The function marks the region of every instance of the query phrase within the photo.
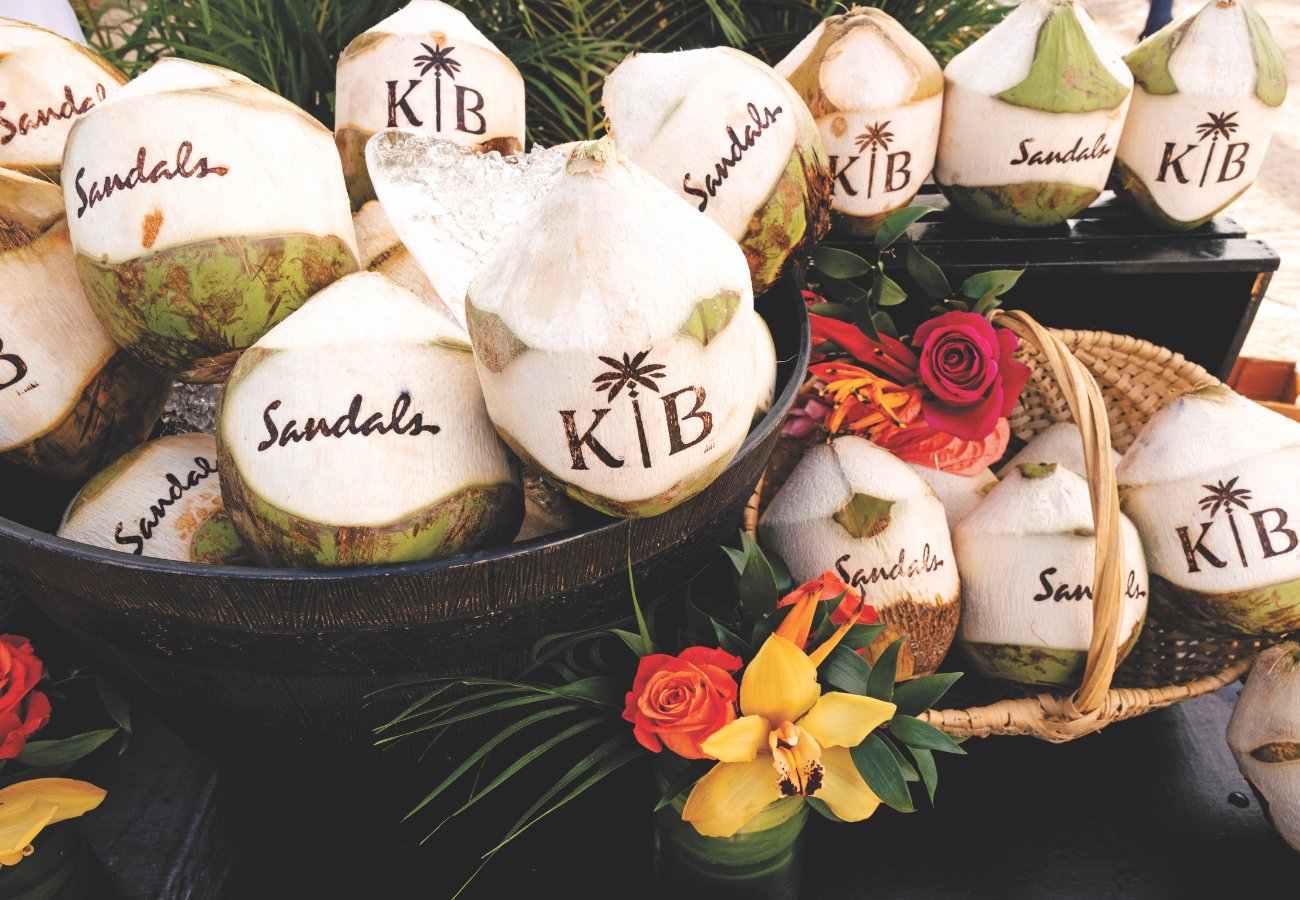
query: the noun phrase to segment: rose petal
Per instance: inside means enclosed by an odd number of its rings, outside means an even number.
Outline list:
[[[936,400],[923,403],[923,412],[926,422],[933,428],[967,440],[981,440],[994,430],[1001,415],[1002,399],[1002,388],[998,385],[983,401],[971,406],[953,407]]]
[[[710,665],[715,666],[725,671],[734,673],[743,667],[743,660],[735,655],[730,654],[719,648],[709,648],[701,646],[686,648],[676,657],[681,661],[699,666]]]

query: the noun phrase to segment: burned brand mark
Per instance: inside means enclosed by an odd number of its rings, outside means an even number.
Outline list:
[[[462,64],[451,56],[454,46],[436,47],[422,43],[425,52],[416,56],[413,61],[421,77],[405,79],[408,83],[399,95],[400,80],[387,80],[387,127],[394,128],[399,126],[398,116],[399,112],[406,118],[406,124],[424,128],[424,123],[411,104],[411,94],[422,85],[431,70],[434,74],[434,131],[443,132],[443,100],[442,77],[445,73],[455,89],[456,123],[454,130],[473,135],[485,134],[487,122],[484,115],[485,97],[479,90],[460,84],[454,84]]]
[[[1234,142],[1231,138],[1240,125],[1233,120],[1239,113],[1207,113],[1208,120],[1196,126],[1199,137],[1197,142],[1188,144],[1180,151],[1181,142],[1165,142],[1156,182],[1169,183],[1170,175],[1180,185],[1191,183],[1196,177],[1196,168],[1201,168],[1197,186],[1204,186],[1211,174],[1214,163],[1218,162],[1214,183],[1224,183],[1236,180],[1245,172],[1247,156],[1251,145],[1246,141]],[[1216,158],[1220,138],[1223,139],[1225,149],[1220,160]],[[1184,167],[1185,162],[1192,171],[1190,177]],[[1200,153],[1204,153],[1204,162],[1200,160]]]
[[[194,457],[195,468],[189,471],[184,481],[169,472],[165,478],[168,487],[166,496],[160,498],[149,509],[148,517],[141,517],[138,521],[138,531],[133,534],[123,534],[125,526],[122,522],[117,523],[114,535],[115,544],[133,547],[131,552],[135,555],[143,555],[144,545],[147,540],[151,539],[157,527],[166,516],[168,508],[179,502],[186,493],[196,487],[210,476],[217,473],[217,463],[202,457]]]
[[[96,106],[97,102],[107,98],[107,88],[101,83],[95,85],[92,96],[77,98],[71,86],[65,84],[63,93],[64,99],[59,106],[48,106],[35,112],[24,112],[18,115],[16,121],[0,115],[0,146],[8,145],[15,139],[47,126],[53,122],[69,120],[85,113]],[[0,99],[0,114],[8,107],[7,103]]]
[[[945,566],[945,561],[934,553],[929,543],[926,543],[918,559],[909,560],[905,549],[899,549],[897,562],[891,566],[879,566],[868,569],[859,568],[851,574],[847,565],[851,560],[853,554],[845,554],[836,560],[835,567],[838,575],[861,593],[865,587],[883,581],[894,581],[931,573]]]
[[[746,110],[754,125],[745,125],[742,135],[738,135],[733,127],[727,126],[725,130],[730,140],[729,152],[720,158],[714,166],[714,172],[705,174],[703,188],[694,183],[691,172],[684,173],[682,188],[686,194],[699,198],[698,209],[704,213],[711,197],[715,197],[717,192],[728,178],[731,170],[741,162],[746,151],[754,147],[758,139],[777,119],[783,112],[782,107],[764,108],[761,112],[754,102],[746,105]]]
[[[649,469],[653,466],[651,450],[645,429],[639,395],[641,387],[660,394],[657,380],[666,377],[664,365],[645,362],[651,350],[642,350],[634,356],[624,353],[621,359],[607,356],[597,358],[610,368],[593,379],[595,391],[606,394],[606,399],[611,403],[624,391],[632,410],[643,468]],[[669,438],[669,457],[697,445],[710,435],[713,429],[713,415],[703,409],[708,395],[703,387],[690,386],[660,396]],[[572,470],[589,470],[584,447],[608,468],[621,468],[626,461],[613,453],[597,439],[596,431],[613,407],[592,409],[593,420],[584,432],[580,430],[577,410],[559,410],[571,456]],[[686,438],[682,423],[693,419],[698,420],[700,429],[694,437]],[[686,394],[694,399],[691,409],[683,415],[678,402]]]
[[[145,147],[139,147],[135,164],[124,175],[112,174],[95,179],[87,189],[82,183],[87,170],[83,167],[76,173],[74,185],[77,195],[81,202],[76,214],[80,219],[87,210],[108,199],[114,192],[135,189],[142,185],[150,185],[179,178],[186,179],[205,178],[211,175],[222,177],[229,173],[228,166],[210,164],[206,155],[191,163],[194,148],[190,140],[179,143],[173,162],[161,161],[147,168],[147,152]]]
[[[1288,528],[1289,516],[1286,510],[1276,507],[1253,511],[1248,508],[1253,501],[1252,490],[1237,486],[1239,476],[1225,482],[1201,486],[1210,493],[1199,501],[1201,509],[1208,512],[1209,521],[1192,526],[1179,526],[1174,529],[1185,556],[1189,574],[1201,572],[1204,564],[1218,569],[1227,568],[1235,555],[1243,568],[1249,568],[1252,558],[1257,562],[1292,553],[1300,546],[1300,537],[1295,530]],[[1239,523],[1235,514],[1239,509],[1244,515],[1245,522]],[[1226,518],[1227,528],[1216,528]],[[1256,557],[1253,551],[1257,543],[1260,555]],[[1199,527],[1199,532],[1193,537],[1194,527]]]
[[[878,186],[881,193],[893,193],[907,188],[912,179],[911,163],[913,154],[905,149],[889,153],[889,147],[895,136],[889,129],[890,121],[863,126],[865,130],[854,138],[859,155],[850,155],[841,167],[839,155],[830,155],[829,161],[832,172],[832,189],[836,192],[842,191],[846,196],[857,196],[860,189],[850,182],[849,170],[868,152],[866,197],[871,198],[876,196]],[[883,172],[878,176],[878,158],[883,158]]]
[[[1009,164],[1031,166],[1076,163],[1103,158],[1112,154],[1113,150],[1106,141],[1107,136],[1103,133],[1097,137],[1093,145],[1086,148],[1083,143],[1084,138],[1080,137],[1068,150],[1043,150],[1029,147],[1037,140],[1033,138],[1026,138],[1019,143],[1019,157],[1011,160]]]
[[[1073,585],[1066,583],[1054,584],[1050,578],[1058,573],[1057,567],[1050,567],[1040,572],[1039,579],[1042,591],[1031,598],[1037,602],[1049,600],[1056,602],[1089,600],[1093,598],[1092,587],[1085,585]],[[1147,591],[1141,587],[1136,571],[1129,570],[1123,596],[1129,599],[1141,599],[1147,597]]]
[[[16,354],[4,352],[4,341],[0,338],[0,392],[21,383],[26,377],[28,372],[28,367],[22,358]]]
[[[367,437],[392,434],[416,437],[422,434],[434,435],[442,431],[439,425],[426,425],[422,411],[410,415],[411,398],[409,392],[403,391],[397,397],[386,419],[384,413],[376,412],[361,421],[364,399],[360,393],[353,397],[347,412],[332,421],[322,418],[308,417],[300,428],[297,419],[291,419],[282,426],[278,425],[272,415],[283,405],[278,399],[268,404],[264,410],[263,422],[269,436],[257,445],[257,451],[263,452],[277,446],[283,448],[290,444],[322,438]]]

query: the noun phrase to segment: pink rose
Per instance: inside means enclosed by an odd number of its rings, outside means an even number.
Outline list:
[[[927,321],[916,330],[911,344],[918,349],[920,378],[933,397],[923,401],[923,412],[926,423],[933,428],[967,440],[980,441],[994,431],[1000,419],[1010,415],[1030,374],[1028,367],[1011,359],[1018,345],[1017,337],[1006,329],[995,329],[983,315],[953,311]]]

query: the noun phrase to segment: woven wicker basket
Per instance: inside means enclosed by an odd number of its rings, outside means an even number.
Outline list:
[[[1106,333],[1045,329],[1023,312],[1000,312],[994,321],[1021,337],[1019,357],[1033,372],[1010,421],[1013,433],[1026,440],[1057,422],[1075,420],[1082,432],[1098,542],[1093,634],[1084,677],[1078,689],[1068,694],[990,681],[967,674],[945,700],[962,706],[930,710],[923,719],[954,736],[1026,735],[1061,743],[1101,730],[1108,724],[1218,690],[1241,677],[1265,642],[1190,636],[1149,618],[1136,645],[1120,666],[1116,666],[1121,606],[1118,491],[1109,448],[1126,451],[1150,415],[1180,393],[1218,381],[1203,369],[1167,349],[1134,338]],[[745,527],[753,534],[764,503],[784,481],[806,445],[785,440],[746,510]]]

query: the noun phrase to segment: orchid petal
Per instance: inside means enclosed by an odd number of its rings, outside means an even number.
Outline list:
[[[723,762],[734,763],[747,762],[753,759],[767,744],[771,726],[766,719],[756,715],[752,715],[736,719],[717,730],[700,745],[701,750],[709,756]]]
[[[842,747],[828,747],[823,750],[821,761],[823,768],[823,782],[815,797],[824,802],[839,819],[848,822],[857,822],[870,817],[880,804],[880,800],[865,783],[854,764],[849,750]]]
[[[769,636],[744,672],[739,693],[740,709],[745,716],[758,715],[774,725],[787,721],[795,722],[816,703],[820,695],[815,666],[801,649],[785,637],[774,634]]]
[[[39,778],[16,783],[0,790],[0,811],[11,805],[22,807],[38,801],[47,801],[59,807],[54,822],[77,817],[99,806],[106,795],[104,790],[82,781],[63,778]]]
[[[769,804],[780,799],[771,757],[764,753],[750,761],[742,763],[720,762],[694,786],[687,800],[682,816],[683,820],[691,823],[700,834],[712,837],[731,837]]]
[[[893,718],[896,710],[895,704],[869,697],[839,692],[830,692],[823,695],[814,707],[796,724],[810,734],[822,747],[854,747],[861,743],[871,731]]]
[[[58,805],[47,800],[38,799],[24,802],[6,803],[0,807],[0,855],[19,854],[32,842],[42,829],[53,821],[59,810]]]

